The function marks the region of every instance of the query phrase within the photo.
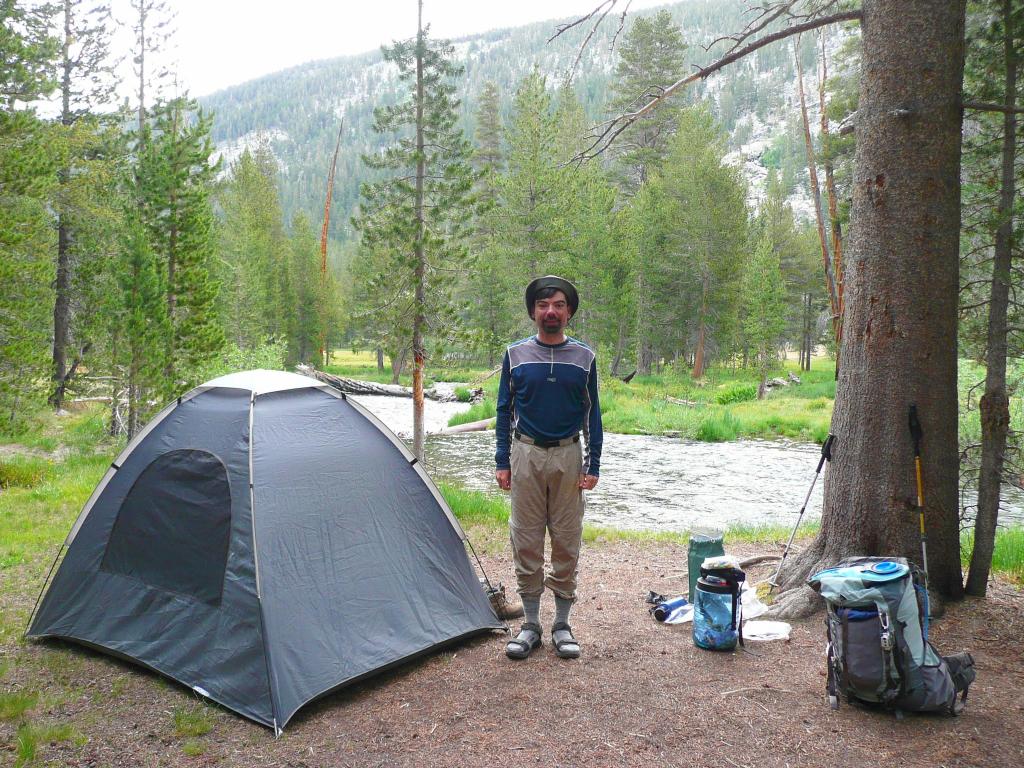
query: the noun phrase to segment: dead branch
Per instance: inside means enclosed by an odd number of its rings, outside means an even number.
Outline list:
[[[983,111],[1000,112],[1006,114],[1024,114],[1024,107],[1018,107],[1009,105],[1001,104],[968,101],[962,103],[962,108],[977,111]]]
[[[619,37],[623,30],[627,14],[632,3],[632,0],[627,0],[627,3],[620,16],[619,24],[609,46],[609,52],[613,51]]]
[[[547,42],[549,43],[568,30],[586,22],[600,13],[599,17],[593,24],[579,48],[575,59],[567,74],[567,80],[571,80],[578,66],[584,52],[600,25],[615,6],[619,0],[602,0],[601,4],[589,14],[574,21],[558,26],[556,31]],[[624,10],[623,19],[625,14]]]
[[[795,2],[786,2],[774,7],[770,6],[765,6],[759,9],[748,8],[747,12],[760,10],[758,16],[754,19],[740,32],[733,35],[728,35],[717,38],[703,48],[707,52],[718,43],[730,40],[735,44],[724,54],[727,55],[745,40],[765,29],[769,25],[786,13],[793,6]]]
[[[745,569],[761,563],[781,560],[781,556],[765,554],[750,557],[740,561],[739,565],[741,569]],[[793,551],[794,547],[790,549]]]
[[[570,163],[579,164],[599,156],[609,147],[622,132],[679,90],[697,81],[705,79],[715,72],[767,45],[797,34],[835,23],[862,19],[862,10],[856,9],[814,19],[798,24],[768,35],[728,54],[711,64],[663,89],[662,93],[639,109],[618,116],[595,126],[587,137],[592,139],[591,143],[571,159]]]
[[[800,107],[811,193],[814,205],[815,215],[827,288],[833,317],[833,329],[838,345],[840,332],[838,323],[839,303],[833,264],[826,235],[817,170],[817,163],[811,135],[803,81],[803,72],[799,52],[799,43],[802,36],[796,35],[794,42],[794,61],[797,77]]]
[[[545,42],[550,43],[567,31],[589,21],[607,5],[609,6],[605,12],[605,14],[613,8],[618,0],[603,0],[600,5],[593,9],[590,13],[585,16],[577,18],[575,21],[565,23],[557,26],[555,33]]]

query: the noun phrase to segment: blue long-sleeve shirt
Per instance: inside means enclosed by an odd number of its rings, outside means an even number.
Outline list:
[[[495,456],[497,469],[509,469],[512,429],[536,439],[548,441],[561,440],[583,432],[586,449],[583,466],[584,473],[599,477],[603,432],[598,392],[598,379],[595,353],[586,344],[571,338],[558,345],[545,344],[533,336],[510,345],[504,355],[497,399],[496,437],[497,447]]]

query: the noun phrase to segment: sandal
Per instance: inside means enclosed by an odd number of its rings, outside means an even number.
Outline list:
[[[572,659],[579,658],[581,651],[578,641],[574,638],[570,625],[564,622],[556,623],[552,628],[552,641],[557,655],[561,658]]]
[[[522,625],[517,636],[507,641],[505,652],[510,659],[520,660],[525,659],[537,648],[542,645],[542,628],[537,624],[528,622]]]

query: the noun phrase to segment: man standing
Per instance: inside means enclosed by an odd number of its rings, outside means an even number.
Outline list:
[[[496,479],[500,488],[511,491],[510,533],[519,594],[522,599],[526,619],[517,636],[507,643],[506,655],[514,659],[526,659],[541,643],[542,631],[539,621],[540,601],[545,585],[554,593],[556,614],[551,639],[559,657],[578,658],[581,649],[569,625],[569,613],[576,598],[577,566],[581,543],[584,507],[583,491],[594,488],[598,481],[601,450],[603,441],[595,354],[589,347],[565,335],[565,328],[579,306],[577,289],[566,279],[550,275],[533,280],[526,289],[525,299],[528,313],[538,329],[536,335],[510,345],[504,356],[497,400],[496,439]],[[545,530],[551,538],[550,573],[544,574]],[[587,448],[585,457],[580,445],[580,430]]]

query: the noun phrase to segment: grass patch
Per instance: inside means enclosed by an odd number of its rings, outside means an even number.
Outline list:
[[[454,389],[454,394],[458,402],[470,402],[472,398],[472,391],[467,387],[459,386]]]
[[[0,489],[21,488],[31,488],[41,483],[48,473],[52,465],[50,461],[39,457],[29,456],[14,456],[0,459]]]
[[[696,439],[706,442],[722,442],[735,440],[739,432],[740,423],[728,410],[707,415],[701,422],[695,435]]]
[[[11,692],[0,693],[0,720],[8,721],[20,718],[35,706],[38,700],[38,694],[34,692],[15,691]]]
[[[792,527],[780,525],[731,525],[725,533],[726,538],[734,542],[757,543],[765,543],[782,541],[787,542],[792,532]],[[820,529],[820,523],[816,521],[801,523],[797,530],[796,539],[804,539],[816,536]]]
[[[1024,583],[1024,527],[1017,526],[997,529],[993,552],[991,570],[1005,575],[1019,583]],[[963,565],[968,567],[974,546],[974,533],[972,529],[961,533],[961,554]]]
[[[197,757],[203,755],[207,749],[201,741],[190,739],[183,743],[182,748],[182,752],[189,757]]]
[[[496,402],[487,396],[482,401],[472,406],[466,411],[453,415],[448,422],[448,427],[494,418],[496,415]]]
[[[457,484],[442,481],[438,485],[439,489],[458,519],[463,523],[479,525],[507,526],[510,512],[510,502],[506,495],[499,496],[467,489]]]
[[[757,398],[758,385],[739,382],[731,382],[720,387],[718,392],[715,396],[715,402],[722,405],[753,400]]]
[[[71,724],[59,724],[41,725],[33,723],[23,723],[17,730],[15,738],[15,768],[23,768],[35,762],[40,744],[50,744],[66,741],[73,742],[80,745],[84,743],[84,738]]]
[[[211,713],[205,705],[198,703],[187,706],[178,706],[173,713],[173,718],[175,731],[178,736],[189,737],[203,736],[214,729],[214,721]]]
[[[52,557],[86,501],[110,464],[113,452],[109,453],[71,455],[57,468],[49,472],[41,482],[30,488],[11,488],[0,494],[0,570],[33,562],[38,558]]]
[[[801,373],[791,364],[785,370],[799,374],[803,382],[774,390],[762,400],[756,400],[757,380],[752,371],[712,368],[701,381],[693,381],[685,371],[680,375],[672,373],[638,378],[627,384],[610,377],[602,379],[601,404],[605,431],[629,434],[677,434],[683,438],[715,442],[746,438],[772,439],[781,437],[822,443],[829,433],[835,387],[834,364],[830,359],[815,360],[813,370]],[[669,398],[686,403],[671,402]]]

